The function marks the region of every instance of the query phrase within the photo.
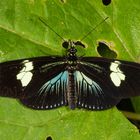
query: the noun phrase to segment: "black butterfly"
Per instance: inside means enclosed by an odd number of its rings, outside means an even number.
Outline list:
[[[110,108],[118,104],[121,99],[136,96],[140,96],[140,64],[136,63],[113,59],[102,58],[98,57],[78,57],[77,54],[76,45],[85,46],[77,42],[69,41],[64,43],[70,46],[67,49],[67,55],[63,57],[47,56],[49,57],[40,57],[18,60],[8,62],[0,63],[0,96],[10,97],[19,99],[22,103],[28,107],[35,109],[43,109],[41,110],[57,108],[61,106],[68,105],[71,109],[80,108],[85,108],[91,110],[101,110]]]

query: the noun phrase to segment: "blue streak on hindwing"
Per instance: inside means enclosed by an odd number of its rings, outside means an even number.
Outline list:
[[[78,92],[80,93],[82,89],[86,94],[88,90],[91,94],[95,93],[96,96],[99,96],[97,95],[103,94],[102,87],[101,89],[100,85],[88,77],[83,73],[78,71],[76,71],[75,74],[78,87]]]
[[[50,80],[45,83],[39,90],[38,93],[41,94],[55,94],[53,93],[58,94],[59,94],[59,92],[60,88],[64,90],[64,85],[67,85],[68,72],[67,71],[63,71],[65,72],[62,72]],[[67,91],[62,91],[65,92]]]

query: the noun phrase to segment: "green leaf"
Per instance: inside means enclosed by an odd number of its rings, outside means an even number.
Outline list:
[[[99,41],[108,44],[109,48],[115,51],[117,55],[117,58],[127,60],[139,62],[140,60],[140,40],[139,42],[140,34],[140,14],[139,16],[140,7],[139,9],[140,1],[136,0],[135,1],[129,0],[129,2],[125,0],[113,0],[109,6],[104,6],[100,0],[64,0],[66,1],[58,0],[17,0],[19,1],[11,0],[0,0],[0,62],[4,61],[23,58],[49,55],[63,55],[63,50],[62,46],[63,40],[59,38],[56,34],[46,27],[40,22],[39,17],[45,19],[46,23],[52,27],[55,31],[65,39],[79,40],[102,21],[107,17],[109,17],[105,22],[100,25],[88,36],[82,41],[86,45],[85,56],[99,56],[97,49]],[[89,139],[100,140],[107,139],[114,140],[119,140],[123,139],[132,140],[136,140],[140,139],[140,135],[137,129],[115,108],[110,109],[105,111],[101,111],[71,110],[67,107],[64,107],[47,111],[36,111],[25,107],[16,100],[0,97],[0,139],[3,140],[7,139],[14,140],[16,139],[21,140],[45,140],[49,135],[54,140],[67,140],[76,139],[85,140]]]

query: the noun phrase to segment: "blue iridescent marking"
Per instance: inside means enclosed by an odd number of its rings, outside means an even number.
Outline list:
[[[86,94],[87,90],[88,89],[92,94],[95,93],[95,95],[103,94],[103,93],[102,89],[99,84],[94,81],[81,72],[77,71],[76,70],[75,75],[78,86],[78,90],[79,90],[83,89],[85,92]]]
[[[55,92],[57,95],[59,93],[60,85],[62,89],[64,89],[64,85],[67,85],[68,73],[69,72],[65,71],[63,72],[62,72],[47,82],[42,86],[38,92],[40,94],[49,94],[50,93],[51,94]]]

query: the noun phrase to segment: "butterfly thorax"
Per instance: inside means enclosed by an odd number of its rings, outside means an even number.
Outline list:
[[[77,54],[77,48],[76,50],[74,42],[70,41],[69,42],[69,49],[67,51],[67,62],[69,66],[67,67],[71,69],[72,68],[73,70],[75,66],[76,68],[77,62],[77,57],[76,52]]]

